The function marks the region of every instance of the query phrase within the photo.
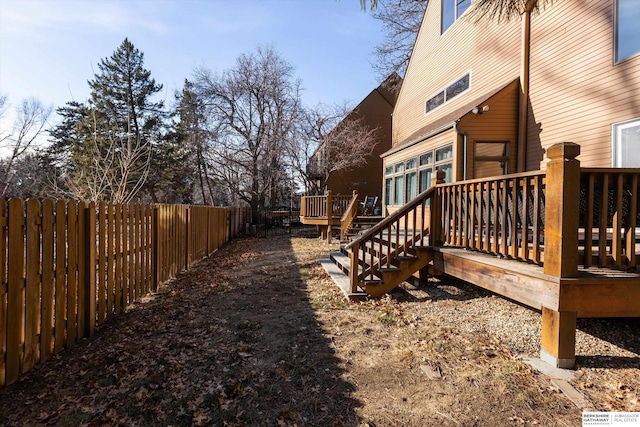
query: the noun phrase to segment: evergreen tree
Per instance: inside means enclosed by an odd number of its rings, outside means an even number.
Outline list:
[[[144,54],[134,47],[135,46],[126,38],[110,58],[102,59],[98,65],[99,71],[88,83],[91,88],[91,106],[105,115],[109,128],[116,130],[119,137],[123,137],[136,143],[155,137],[164,115],[162,101],[152,102],[151,97],[162,90],[162,85],[156,83],[148,70],[144,69]]]
[[[127,202],[140,197],[139,191],[145,187],[153,159],[165,152],[159,147],[162,136],[162,125],[165,117],[163,101],[153,102],[152,97],[162,89],[162,85],[156,84],[149,71],[144,68],[144,55],[126,38],[112,56],[101,60],[98,65],[99,72],[88,83],[91,89],[90,99],[86,103],[70,102],[57,110],[63,121],[51,131],[53,143],[48,153],[50,157],[56,159],[56,164],[65,170],[68,189],[74,196],[87,200],[110,200],[116,202]],[[152,200],[157,201],[152,187],[146,185]]]

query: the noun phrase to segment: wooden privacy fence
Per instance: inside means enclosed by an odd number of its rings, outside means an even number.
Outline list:
[[[210,254],[230,239],[229,208],[203,207],[199,206],[90,203],[66,201],[10,199],[0,201],[0,385],[9,384],[41,362],[83,337],[92,335],[96,326],[123,312],[126,307],[196,261]]]

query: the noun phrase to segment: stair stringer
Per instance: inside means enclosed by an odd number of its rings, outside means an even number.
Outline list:
[[[391,291],[418,271],[432,263],[434,256],[433,250],[428,247],[414,247],[415,251],[414,256],[398,260],[397,264],[389,269],[382,268],[378,271],[382,274],[382,281],[372,281],[368,283],[365,279],[364,288],[367,294],[373,297],[379,297]]]

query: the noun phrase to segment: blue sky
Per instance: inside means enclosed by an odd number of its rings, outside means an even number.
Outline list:
[[[195,67],[201,66],[220,71],[232,67],[239,54],[254,51],[259,44],[270,44],[285,59],[295,67],[296,74],[302,81],[304,102],[310,106],[320,102],[327,104],[349,102],[354,106],[383,80],[371,68],[373,47],[383,39],[380,23],[367,12],[361,11],[359,0],[107,0],[78,1],[66,0],[0,0],[0,93],[8,95],[11,106],[15,106],[24,98],[33,96],[56,107],[72,100],[87,100],[89,92],[87,81],[93,77],[100,59],[110,56],[126,37],[144,54],[145,66],[156,80],[164,86],[162,96],[168,103],[172,103],[174,90],[181,88],[185,78],[190,78]]]

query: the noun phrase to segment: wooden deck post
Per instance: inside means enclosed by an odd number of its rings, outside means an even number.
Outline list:
[[[544,239],[544,273],[559,278],[569,278],[578,276],[578,218],[577,211],[580,200],[580,163],[576,158],[580,153],[580,146],[570,142],[563,142],[552,146],[546,152],[550,160],[547,165],[546,176],[545,224]],[[542,335],[540,357],[546,362],[561,368],[572,368],[575,363],[575,352],[576,312],[558,311],[542,306]]]
[[[573,368],[575,364],[575,356],[576,316],[577,312],[559,312],[542,306],[542,332],[540,358],[553,366],[560,368]]]
[[[333,204],[332,191],[327,189],[326,196],[326,215],[328,223],[326,230],[327,237],[327,244],[331,244],[332,227],[331,222],[333,215]]]
[[[442,235],[442,208],[440,198],[437,192],[436,192],[431,199],[430,209],[430,213],[429,242],[430,246],[440,246],[443,244]],[[436,170],[431,182],[431,186],[434,187],[445,182],[445,172],[441,170]]]
[[[545,229],[545,242],[544,273],[557,277],[576,277],[578,268],[578,218],[577,211],[580,200],[580,162],[574,158],[580,154],[580,146],[570,142],[564,142],[552,146],[546,151],[550,160],[547,165],[546,174]]]

